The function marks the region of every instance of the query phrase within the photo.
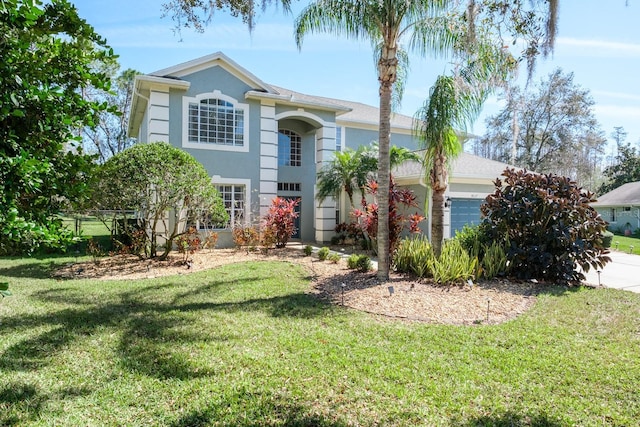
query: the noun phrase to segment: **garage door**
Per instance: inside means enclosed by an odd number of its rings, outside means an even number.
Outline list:
[[[467,224],[472,225],[479,225],[481,218],[480,206],[485,201],[482,199],[452,199],[451,204],[451,233],[452,237]]]

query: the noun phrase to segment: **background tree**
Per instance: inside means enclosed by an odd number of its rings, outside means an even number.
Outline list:
[[[123,70],[118,76],[112,77],[110,92],[98,89],[89,91],[88,97],[95,102],[105,102],[114,108],[100,112],[98,120],[95,127],[85,127],[83,131],[83,139],[87,150],[98,154],[99,160],[102,164],[110,157],[130,147],[135,143],[135,139],[128,137],[129,114],[133,97],[135,76],[141,73],[133,69]]]
[[[487,133],[474,146],[474,153],[499,161],[512,162],[516,166],[542,173],[552,173],[571,177],[582,184],[594,183],[606,141],[593,112],[594,103],[588,90],[574,83],[573,73],[565,74],[558,68],[531,90],[522,91],[513,87],[512,101],[498,114],[487,119]],[[514,139],[514,132],[517,134],[514,159],[512,155]]]
[[[90,86],[108,91],[109,77],[97,70],[95,65],[113,60],[113,53],[104,40],[79,16],[75,7],[64,0],[52,0],[42,7],[41,2],[21,0],[5,0],[0,3],[0,117],[0,181],[2,188],[0,195],[0,254],[31,252],[42,245],[64,248],[71,240],[73,233],[64,229],[57,214],[68,205],[81,199],[87,188],[87,178],[93,162],[71,143],[78,140],[75,130],[95,124],[99,113],[108,107],[82,98],[82,91]]]
[[[160,244],[166,248],[159,258],[165,259],[171,250],[174,239],[184,233],[187,225],[205,219],[214,224],[226,223],[229,219],[223,203],[204,167],[189,154],[166,143],[158,142],[154,143],[136,145],[112,157],[99,167],[96,177],[96,183],[93,200],[95,210],[114,210],[117,218],[127,221],[126,212],[135,210],[142,219],[141,227],[149,233],[150,247],[150,257],[156,257]],[[165,241],[158,241],[158,234],[165,235]]]
[[[626,183],[640,181],[640,152],[629,144],[618,146],[618,153],[614,164],[606,168],[603,172],[608,181],[600,186],[598,190],[598,194],[602,195]]]
[[[178,31],[182,28],[193,28],[199,32],[203,32],[206,25],[210,23],[213,18],[216,11],[226,11],[233,16],[239,16],[248,26],[250,30],[253,29],[255,21],[258,6],[263,10],[272,3],[280,4],[284,11],[290,11],[291,0],[277,0],[279,1],[265,0],[258,1],[250,0],[170,0],[162,4],[163,16],[170,16],[174,22]]]

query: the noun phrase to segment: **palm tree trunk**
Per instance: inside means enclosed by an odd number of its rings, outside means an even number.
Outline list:
[[[389,241],[389,196],[390,174],[390,129],[392,88],[396,78],[397,65],[396,46],[385,43],[379,62],[380,102],[379,133],[378,176],[378,230],[377,234],[378,266],[377,279],[382,282],[388,281],[390,264]]]
[[[435,156],[433,166],[431,173],[432,203],[432,209],[431,242],[434,253],[436,257],[440,256],[442,250],[444,221],[444,195],[447,188],[448,175],[447,171],[446,156],[440,153]]]

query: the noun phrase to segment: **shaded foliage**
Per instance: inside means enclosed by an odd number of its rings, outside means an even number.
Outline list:
[[[577,186],[575,182],[568,178],[550,174],[537,174],[522,170],[506,169],[502,175],[504,179],[497,179],[495,192],[487,197],[481,208],[484,218],[482,226],[491,240],[506,243],[510,274],[517,278],[559,281],[565,283],[577,283],[584,279],[584,274],[576,270],[579,265],[585,272],[592,268],[602,268],[610,259],[603,244],[603,234],[606,230],[606,223],[589,204],[595,201],[594,194]]]
[[[140,227],[149,233],[149,256],[156,257],[159,246],[164,245],[164,251],[160,258],[165,258],[171,250],[174,239],[187,231],[187,225],[200,221],[208,221],[216,224],[228,222],[228,214],[225,209],[224,204],[204,167],[189,154],[166,143],[159,142],[136,145],[112,157],[98,168],[92,202],[99,215],[106,210],[127,223],[127,212],[135,211],[141,220]],[[163,242],[158,240],[158,236],[164,236]]]
[[[87,189],[93,161],[72,144],[78,140],[78,129],[95,125],[98,115],[107,109],[107,105],[86,100],[82,95],[84,88],[92,87],[109,90],[109,77],[97,70],[98,65],[114,60],[113,53],[104,40],[79,16],[75,7],[64,0],[54,0],[43,6],[40,2],[21,0],[0,1],[0,116],[0,181],[2,188],[0,195],[0,254],[30,253],[40,247],[65,249],[72,240],[72,233],[64,228],[57,214],[71,205],[82,201]]]
[[[624,184],[632,182],[640,181],[640,152],[629,144],[624,145],[619,145],[615,164],[605,168],[603,173],[609,181],[599,186],[598,193],[602,195],[617,188]]]

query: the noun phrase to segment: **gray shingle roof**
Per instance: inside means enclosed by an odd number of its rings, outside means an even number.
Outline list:
[[[504,169],[511,166],[504,163],[477,156],[470,153],[463,152],[454,161],[452,165],[451,176],[457,178],[474,178],[494,180],[500,176]],[[394,175],[398,178],[419,178],[424,174],[421,163],[410,161],[403,164],[394,170]],[[420,151],[417,155],[421,155]]]
[[[597,202],[592,204],[594,206],[640,206],[640,181],[637,182],[627,183],[599,197]]]
[[[376,107],[357,102],[304,94],[280,87],[271,85],[272,88],[282,95],[288,96],[292,96],[296,99],[307,102],[314,102],[328,104],[333,104],[337,106],[350,109],[351,111],[338,115],[337,121],[353,122],[356,123],[369,124],[377,126],[379,121],[379,109]],[[391,118],[391,125],[400,128],[412,129],[413,123],[413,118],[405,115],[394,113]]]

